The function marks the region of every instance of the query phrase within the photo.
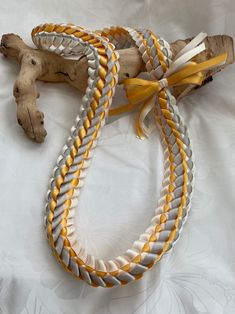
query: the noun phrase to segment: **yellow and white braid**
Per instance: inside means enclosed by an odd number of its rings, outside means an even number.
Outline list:
[[[52,51],[63,56],[76,55],[86,55],[88,62],[88,84],[79,115],[76,119],[75,124],[54,169],[47,198],[46,211],[46,229],[50,245],[57,259],[65,269],[76,277],[85,280],[88,284],[93,286],[112,287],[118,285],[123,285],[141,278],[144,272],[152,267],[166,252],[170,250],[178,238],[189,209],[192,191],[193,171],[192,151],[187,131],[178,112],[175,99],[167,85],[168,81],[164,77],[169,69],[173,71],[178,70],[177,63],[173,64],[171,60],[171,53],[169,44],[163,38],[158,38],[151,32],[147,30],[140,31],[127,28],[115,27],[98,32],[92,32],[71,24],[46,24],[36,27],[32,32],[32,39],[38,48]],[[155,215],[146,231],[139,238],[123,255],[108,261],[104,261],[88,254],[78,241],[75,234],[74,217],[77,201],[98,137],[107,117],[118,80],[119,67],[117,49],[127,48],[135,45],[139,48],[147,70],[156,82],[151,82],[145,87],[155,92],[150,95],[151,101],[146,103],[142,108],[145,113],[153,112],[161,132],[162,143],[164,150],[164,175],[163,186]],[[131,90],[139,81],[131,79],[125,83],[131,99]],[[145,117],[140,115],[139,121],[143,122]],[[145,135],[144,127],[139,129]],[[187,61],[191,55],[186,57]],[[174,76],[169,81],[174,80]]]

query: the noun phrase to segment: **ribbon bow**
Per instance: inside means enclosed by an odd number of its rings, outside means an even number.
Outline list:
[[[204,78],[202,71],[207,70],[224,63],[227,58],[227,53],[224,53],[206,61],[200,63],[192,62],[187,62],[193,57],[205,49],[204,43],[197,46],[207,35],[205,33],[201,33],[193,39],[189,44],[184,47],[176,57],[175,61],[171,63],[169,68],[162,79],[153,81],[137,78],[133,78],[125,80],[124,85],[129,103],[125,105],[109,110],[109,115],[115,115],[130,111],[138,106],[141,107],[136,120],[136,131],[139,138],[144,136],[148,137],[155,127],[155,124],[145,125],[144,120],[152,110],[154,108],[156,99],[162,89],[175,86],[188,84],[201,85]]]

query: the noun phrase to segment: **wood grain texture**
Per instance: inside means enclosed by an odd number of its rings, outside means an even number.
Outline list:
[[[17,105],[17,120],[24,130],[27,136],[37,142],[43,142],[47,133],[44,126],[44,114],[38,109],[36,99],[40,96],[37,91],[35,81],[39,80],[47,82],[66,82],[82,92],[86,90],[88,76],[87,71],[88,66],[85,56],[78,60],[71,60],[65,59],[51,52],[35,49],[27,46],[19,36],[14,34],[4,34],[1,39],[0,52],[6,57],[16,58],[20,65],[20,71],[14,86],[13,92]],[[226,63],[211,70],[205,71],[205,79],[202,85],[211,81],[213,76],[228,65],[234,62],[234,52],[233,41],[231,37],[224,35],[218,35],[214,36],[208,36],[204,41],[206,46],[206,50],[196,56],[193,60],[197,62],[202,62],[218,55],[223,52],[227,51],[228,57]],[[119,84],[123,83],[126,78],[132,78],[145,71],[145,67],[141,57],[136,47],[126,49],[118,50],[120,56],[119,63],[120,61]],[[175,87],[173,92],[176,98],[182,97],[196,87],[194,85]],[[173,55],[173,58],[191,39],[178,40],[170,44]]]

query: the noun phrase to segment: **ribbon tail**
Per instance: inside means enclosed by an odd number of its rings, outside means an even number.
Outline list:
[[[200,63],[196,63],[189,65],[175,73],[168,77],[167,78],[169,85],[170,86],[179,85],[177,84],[182,84],[181,81],[184,80],[184,83],[186,78],[188,78],[188,83],[186,84],[191,84],[189,77],[193,78],[193,82],[195,77],[194,75],[198,75],[199,72],[207,70],[218,66],[224,64],[227,58],[227,53],[223,53],[215,57]],[[197,86],[200,82],[200,78],[199,77],[198,83]],[[191,83],[195,84],[194,82]]]
[[[149,136],[153,131],[156,127],[156,123],[151,123],[150,121],[148,127],[145,123],[146,118],[148,117],[150,113],[153,109],[155,105],[155,97],[153,97],[148,100],[148,101],[145,102],[137,116],[136,121],[136,131],[137,135],[140,139],[144,139],[142,138],[146,137],[148,138]]]
[[[206,49],[204,43],[202,43],[207,36],[207,34],[205,33],[200,33],[192,40],[181,50],[179,52],[175,57],[173,61],[170,65],[164,76],[165,77],[166,77],[179,70],[183,67],[187,65],[187,62],[200,53]]]
[[[187,66],[188,61],[206,49],[204,43],[203,43],[189,51],[186,52],[177,59],[172,62],[169,68],[164,75],[164,77],[166,77],[177,71],[178,71],[184,67]]]
[[[120,114],[128,112],[134,109],[139,105],[141,104],[132,103],[128,103],[128,104],[123,105],[116,108],[110,109],[109,110],[109,116],[119,115]]]
[[[184,54],[191,50],[197,46],[207,37],[207,33],[204,33],[202,32],[200,33],[195,37],[181,50],[179,52],[175,57],[175,60],[182,56]]]

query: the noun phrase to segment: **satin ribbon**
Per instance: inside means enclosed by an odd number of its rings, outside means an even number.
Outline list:
[[[178,58],[172,63],[162,79],[153,81],[137,78],[133,78],[125,80],[124,85],[129,103],[114,109],[109,109],[109,115],[111,116],[127,112],[139,106],[140,108],[136,121],[136,133],[139,138],[148,137],[153,130],[153,124],[150,124],[148,128],[144,122],[149,113],[153,110],[156,101],[156,97],[162,89],[175,86],[192,84],[195,85],[201,85],[204,79],[203,71],[207,70],[225,63],[227,57],[227,53],[224,53],[206,61],[199,63],[187,61],[205,49],[204,43],[192,49],[191,50],[192,45],[198,44],[202,40],[205,38],[206,34],[202,33],[195,37],[193,44],[191,41],[177,56]]]

